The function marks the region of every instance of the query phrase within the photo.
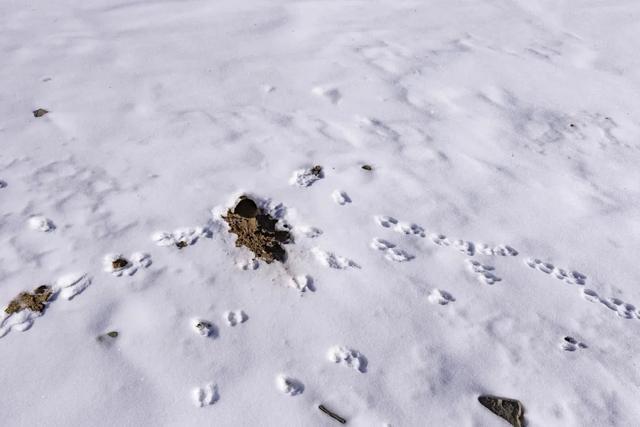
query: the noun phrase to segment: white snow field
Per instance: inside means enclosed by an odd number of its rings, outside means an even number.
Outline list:
[[[521,400],[528,426],[636,426],[640,417],[640,95],[640,2],[633,0],[111,0],[5,0],[0,3],[0,305],[4,308],[20,293],[48,283],[54,293],[43,313],[27,309],[0,317],[0,426],[340,426],[317,406],[322,405],[354,426],[509,426],[477,401],[482,393]],[[268,264],[236,245],[220,215],[246,194],[290,227],[295,242],[285,245],[287,261]]]

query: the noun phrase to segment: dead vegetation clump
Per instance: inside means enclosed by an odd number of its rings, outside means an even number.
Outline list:
[[[4,311],[9,315],[20,312],[25,309],[28,309],[34,312],[42,313],[46,309],[46,304],[53,292],[50,286],[43,285],[36,288],[32,293],[26,292],[21,293],[11,301]]]
[[[277,220],[267,213],[260,209],[254,201],[244,196],[242,196],[233,210],[229,209],[226,216],[222,216],[230,228],[230,232],[237,235],[236,244],[237,247],[244,246],[251,250],[257,258],[261,259],[268,263],[275,261],[285,262],[286,256],[286,252],[282,245],[291,242],[291,236],[289,231],[276,229]]]

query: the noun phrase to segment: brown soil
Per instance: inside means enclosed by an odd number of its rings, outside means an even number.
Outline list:
[[[233,210],[228,210],[227,215],[222,217],[226,221],[230,228],[230,232],[237,235],[236,244],[237,247],[244,246],[251,250],[255,256],[269,263],[276,261],[284,262],[286,258],[286,252],[282,245],[291,242],[291,237],[289,231],[276,229],[277,220],[261,210],[252,199],[242,196]]]
[[[5,309],[5,313],[10,314],[17,313],[25,309],[28,309],[32,311],[41,313],[45,310],[47,301],[48,301],[52,294],[51,286],[43,285],[37,288],[31,293],[27,292],[23,292],[13,299]]]
[[[478,397],[478,401],[484,406],[492,412],[510,423],[514,427],[523,427],[523,406],[518,400],[500,397],[485,395]]]
[[[122,258],[118,258],[112,261],[112,268],[115,270],[119,270],[124,268],[128,265],[128,261],[126,259]]]

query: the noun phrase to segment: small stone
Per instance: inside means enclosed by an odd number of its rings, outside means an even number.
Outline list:
[[[368,171],[372,171],[372,169],[373,169],[371,165],[367,164],[361,166],[362,169]]]
[[[317,177],[321,178],[322,176],[322,166],[318,165],[316,165],[312,168],[311,168],[310,172]]]
[[[40,108],[33,111],[33,113],[34,117],[38,118],[43,116],[50,112],[44,109]]]
[[[501,397],[487,395],[483,395],[478,397],[479,402],[493,413],[509,422],[514,427],[523,427],[523,406],[518,400]]]
[[[117,331],[111,331],[106,334],[106,335],[112,338],[117,338],[119,334]]]
[[[180,249],[184,248],[189,245],[188,244],[186,241],[182,240],[179,241],[175,243],[179,250]]]

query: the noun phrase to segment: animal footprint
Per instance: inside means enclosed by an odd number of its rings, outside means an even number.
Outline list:
[[[467,264],[470,271],[474,272],[477,276],[479,281],[486,284],[491,285],[502,280],[502,279],[496,276],[493,272],[495,270],[493,266],[484,265],[477,261],[472,259],[468,259]]]
[[[192,327],[195,332],[200,335],[204,337],[210,337],[214,338],[217,337],[217,328],[212,323],[205,320],[199,319],[194,319],[192,322]]]
[[[452,245],[450,241],[445,235],[441,234],[431,234],[430,237],[431,241],[435,244],[439,246],[443,246],[444,247]]]
[[[340,346],[336,346],[329,348],[328,357],[330,361],[350,367],[364,374],[367,370],[368,361],[366,357],[359,352],[355,350]]]
[[[56,227],[53,222],[49,219],[45,217],[41,216],[34,216],[30,218],[28,222],[29,226],[32,230],[44,232],[48,232],[52,231],[56,229]]]
[[[455,302],[455,298],[449,293],[445,291],[437,289],[433,289],[430,293],[428,297],[429,302],[432,304],[446,305],[451,302]]]
[[[634,318],[640,319],[640,311],[632,304],[626,303],[618,298],[602,298],[594,291],[590,289],[584,288],[581,291],[583,298],[590,302],[598,302],[614,312],[620,317],[626,319],[630,319]]]
[[[307,275],[300,275],[290,278],[290,286],[302,292],[306,292],[308,290],[315,293],[315,288],[313,278]]]
[[[300,231],[305,237],[310,238],[315,238],[319,236],[323,233],[320,229],[314,227],[304,226],[299,228]]]
[[[103,260],[103,264],[104,270],[118,277],[125,275],[132,276],[137,272],[139,268],[147,268],[153,263],[149,254],[138,252],[131,254],[130,259],[125,258],[123,255],[114,253],[106,255]]]
[[[193,396],[194,402],[196,406],[201,407],[212,405],[219,400],[219,395],[217,385],[210,383],[201,388],[197,388],[193,390]]]
[[[374,249],[382,251],[385,253],[385,258],[391,261],[399,262],[403,262],[408,261],[414,258],[414,256],[407,253],[407,252],[396,247],[396,245],[383,239],[377,238],[373,238],[370,246]]]
[[[340,205],[344,205],[352,202],[351,198],[348,196],[346,192],[338,190],[336,190],[332,193],[332,197],[335,202]]]
[[[534,258],[526,258],[524,261],[526,265],[533,269],[536,269],[547,274],[553,274],[558,279],[563,281],[568,284],[573,284],[584,285],[586,282],[586,276],[579,272],[575,271],[570,271],[557,267],[550,263],[541,261],[541,260]]]
[[[375,216],[374,219],[379,225],[385,228],[390,228],[399,233],[407,235],[417,235],[421,237],[425,237],[425,232],[424,228],[416,224],[411,223],[401,222],[396,219],[392,217],[386,216]]]
[[[477,252],[484,255],[501,256],[516,256],[520,253],[517,250],[507,245],[499,245],[493,247],[483,243],[477,245]]]
[[[304,385],[299,381],[295,379],[282,374],[276,377],[276,385],[279,390],[286,394],[291,396],[295,396],[303,393],[304,389]]]
[[[91,278],[83,273],[76,273],[63,276],[57,280],[54,289],[60,289],[60,295],[63,299],[70,300],[85,290],[91,283]]]
[[[572,352],[578,349],[578,348],[583,349],[587,348],[587,345],[581,342],[579,342],[574,338],[570,336],[564,336],[563,341],[560,345],[561,349],[565,351],[569,351]]]
[[[236,266],[241,270],[255,270],[259,267],[259,263],[257,259],[253,258],[254,259],[246,259],[240,260],[236,262]]]
[[[186,227],[177,229],[173,232],[168,232],[160,231],[153,234],[152,239],[158,246],[175,246],[179,249],[181,249],[196,243],[200,237],[211,237],[211,229],[204,227],[198,227],[192,228]]]
[[[331,103],[336,104],[341,100],[342,96],[339,90],[335,88],[329,88],[317,86],[319,87],[313,87],[312,92],[314,94],[323,97],[329,100]]]
[[[474,243],[470,241],[457,240],[453,242],[453,246],[461,252],[469,256],[474,256],[475,254],[475,245]]]
[[[289,181],[290,185],[296,185],[302,187],[309,187],[318,180],[324,178],[324,174],[321,166],[317,165],[313,167],[308,169],[295,170],[293,174]]]
[[[228,326],[233,327],[239,324],[243,323],[248,320],[248,316],[241,310],[234,311],[228,311],[224,313],[223,317],[226,322]]]
[[[395,225],[398,224],[398,220],[392,217],[386,216],[375,216],[374,218],[377,223],[381,226],[385,228],[390,228]]]
[[[333,253],[324,251],[318,248],[319,247],[314,247],[311,251],[314,255],[317,261],[322,265],[326,267],[337,269],[360,268],[358,264],[351,260],[344,257],[338,256]]]

